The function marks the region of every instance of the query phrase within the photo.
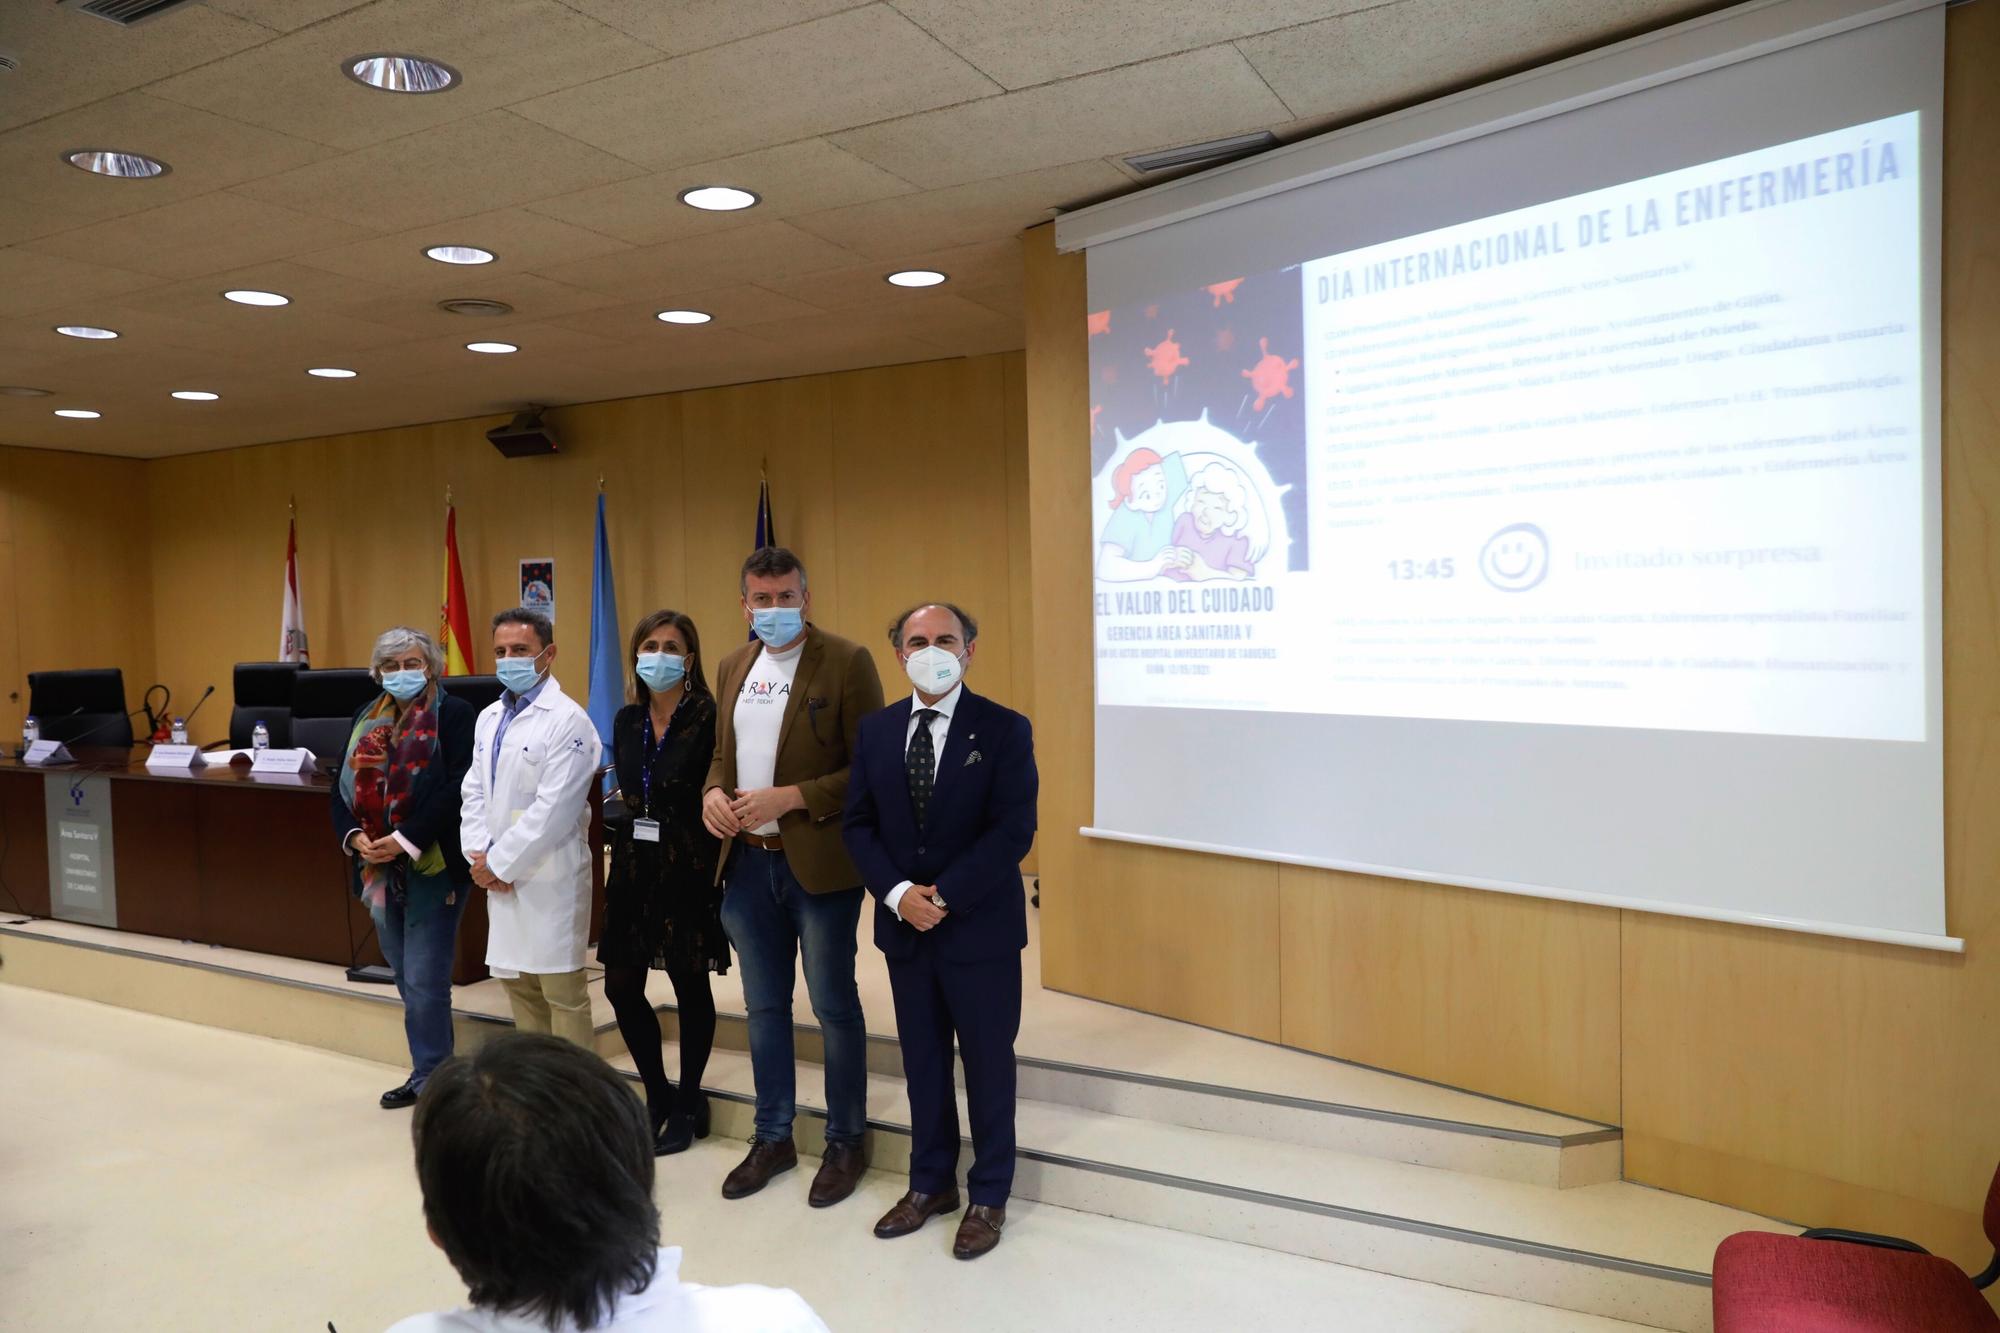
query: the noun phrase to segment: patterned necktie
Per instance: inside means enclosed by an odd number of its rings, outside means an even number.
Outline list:
[[[935,753],[931,727],[932,720],[940,715],[937,709],[920,709],[915,715],[917,724],[906,754],[906,770],[910,795],[917,825],[922,828],[935,777]]]

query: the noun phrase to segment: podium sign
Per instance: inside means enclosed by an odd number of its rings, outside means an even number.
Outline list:
[[[312,772],[316,759],[310,750],[295,748],[289,749],[266,748],[255,753],[252,768],[253,775],[265,775],[272,774],[293,775]]]
[[[205,766],[199,747],[189,744],[157,744],[152,747],[145,762],[148,769],[189,770]]]
[[[50,774],[45,777],[45,802],[52,916],[58,919],[113,928],[117,926],[115,873],[110,780],[102,776]]]
[[[69,752],[63,742],[56,740],[37,740],[29,745],[20,757],[24,764],[39,765],[69,764],[75,762],[73,755]]]

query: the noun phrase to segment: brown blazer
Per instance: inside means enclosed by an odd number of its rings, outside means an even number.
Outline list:
[[[817,894],[859,887],[861,880],[842,839],[842,822],[850,764],[861,718],[883,707],[883,689],[872,655],[859,645],[811,626],[781,722],[773,785],[800,787],[806,809],[787,812],[778,822],[789,867],[806,891]],[[738,787],[734,715],[736,700],[764,644],[754,640],[724,657],[716,669],[715,693],[718,706],[715,749],[703,793],[719,786],[733,795]],[[720,883],[734,842],[725,842],[716,867],[716,882]]]

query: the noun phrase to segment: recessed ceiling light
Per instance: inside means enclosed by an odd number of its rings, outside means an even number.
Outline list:
[[[219,395],[211,391],[181,390],[170,393],[172,397],[179,400],[197,402],[204,402],[215,401],[219,399]]]
[[[63,159],[71,165],[94,174],[119,178],[149,178],[166,174],[170,169],[164,162],[140,154],[100,149],[80,149],[63,153]]]
[[[98,419],[101,415],[98,411],[83,409],[56,409],[53,414],[59,417],[74,419]]]
[[[350,78],[368,87],[397,93],[434,93],[448,90],[460,84],[461,77],[455,69],[443,63],[415,56],[389,53],[378,53],[352,57],[342,62],[342,71]]]
[[[655,317],[659,320],[670,324],[689,325],[704,324],[711,321],[712,316],[705,312],[688,309],[660,310]]]
[[[322,367],[309,369],[306,373],[312,376],[331,379],[350,379],[356,377],[357,372],[345,368]]]
[[[734,211],[748,208],[760,202],[762,197],[753,192],[730,186],[701,186],[684,190],[677,196],[680,202],[695,208],[710,211]]]
[[[423,252],[430,258],[438,262],[457,265],[481,265],[493,262],[497,256],[492,252],[478,247],[454,245],[437,245],[428,247]]]
[[[114,339],[120,336],[116,331],[96,326],[56,326],[54,331],[69,337],[91,340],[105,340]]]
[[[509,343],[493,341],[480,341],[466,344],[466,349],[477,353],[494,354],[506,354],[518,351],[518,346]]]
[[[30,398],[51,396],[52,391],[35,387],[10,385],[0,387],[0,396],[20,398]]]
[[[241,304],[262,307],[276,307],[288,305],[291,298],[278,293],[248,289],[234,289],[221,293],[227,300]]]
[[[513,314],[513,307],[505,302],[482,298],[453,298],[440,301],[437,306],[442,312],[471,317],[492,317]]]
[[[939,271],[916,269],[895,272],[885,275],[885,280],[893,285],[908,288],[921,288],[934,286],[947,282],[947,275]]]

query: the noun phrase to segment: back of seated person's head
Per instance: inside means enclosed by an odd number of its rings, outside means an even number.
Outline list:
[[[645,1290],[655,1270],[661,1221],[652,1194],[656,1167],[645,1107],[615,1072],[596,1055],[550,1035],[518,1034],[496,1038],[473,1056],[450,1059],[432,1074],[417,1105],[413,1128],[417,1172],[431,1234],[466,1282],[473,1305],[564,1327],[591,1328],[607,1318],[619,1295]]]

